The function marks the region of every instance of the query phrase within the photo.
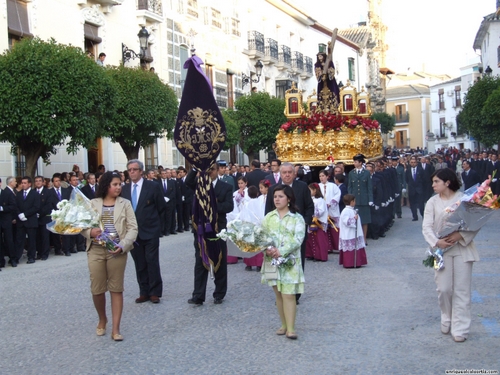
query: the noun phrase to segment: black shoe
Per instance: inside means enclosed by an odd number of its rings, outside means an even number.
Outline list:
[[[45,261],[49,258],[47,257],[42,257],[41,260],[43,261]]]
[[[177,229],[178,234],[179,233],[183,233],[185,231],[183,230],[179,228],[180,229]]]
[[[214,298],[214,304],[221,304],[223,303],[223,299],[221,298]]]
[[[66,256],[71,256],[71,253],[70,252],[66,252],[65,255]]]
[[[57,256],[61,256],[65,254],[61,251],[56,251],[55,254]]]
[[[398,215],[397,218],[400,219],[403,217],[400,215]]]
[[[77,250],[70,250],[70,253],[77,253]]]
[[[174,235],[178,234],[174,231],[170,232],[170,234]]]
[[[245,269],[245,271],[252,271],[252,267],[250,266],[246,266]]]
[[[31,264],[35,263],[35,259],[31,258],[29,260],[28,258],[27,264]]]
[[[17,267],[18,263],[16,262],[18,261],[12,260],[8,262],[10,263],[12,267]]]
[[[203,305],[203,302],[198,300],[195,300],[191,298],[190,300],[189,298],[188,302],[187,300],[188,304],[200,305]]]
[[[191,229],[189,227],[185,227],[184,230],[184,231],[188,231]]]
[[[78,249],[77,252],[85,252],[86,251],[84,247],[83,249]]]
[[[386,234],[384,233],[380,234],[379,233],[379,237],[383,237],[382,238],[386,237]]]
[[[259,266],[257,266],[256,269],[257,272],[260,272],[261,271],[261,267]]]
[[[412,221],[418,221],[418,218],[413,218]]]
[[[42,259],[41,255],[38,255],[36,258],[36,260],[41,260]]]

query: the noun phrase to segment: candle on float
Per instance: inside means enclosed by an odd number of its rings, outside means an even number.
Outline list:
[[[352,111],[353,107],[352,98],[350,97],[346,97],[345,100],[345,110],[350,111]]]
[[[297,101],[294,101],[290,104],[292,104],[291,113],[295,113],[294,114],[298,113],[298,105]]]
[[[366,112],[366,103],[362,102],[360,102],[359,105],[359,113],[361,113],[365,114]]]

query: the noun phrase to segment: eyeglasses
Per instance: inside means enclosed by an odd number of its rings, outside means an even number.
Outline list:
[[[129,168],[128,171],[129,172],[139,171],[141,169],[139,168]]]

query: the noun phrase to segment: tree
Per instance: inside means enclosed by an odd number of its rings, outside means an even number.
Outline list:
[[[12,154],[18,150],[25,156],[27,176],[34,177],[38,160],[41,156],[47,164],[51,154],[56,154],[56,147],[65,144],[68,153],[75,153],[80,146],[87,147],[95,145],[96,138],[100,136],[108,115],[113,107],[113,90],[102,68],[86,56],[82,50],[76,47],[59,44],[53,39],[47,42],[38,38],[24,39],[0,56],[0,141],[9,142],[12,146]]]
[[[155,73],[136,68],[132,69],[120,66],[106,69],[106,73],[111,80],[114,88],[117,93],[117,102],[107,134],[113,142],[119,143],[129,160],[138,158],[140,147],[149,145],[166,133],[168,137],[172,136],[177,114],[178,100],[173,90],[162,82]]]
[[[224,150],[227,150],[234,146],[238,145],[240,138],[240,129],[237,122],[235,118],[236,112],[232,108],[228,108],[221,111],[224,121],[226,127],[226,131],[227,135]]]
[[[280,126],[287,121],[284,114],[285,104],[284,100],[271,96],[265,92],[260,92],[242,96],[235,101],[235,107],[234,118],[240,129],[240,146],[245,154],[247,154],[251,162],[255,153],[263,149],[270,150],[276,139]]]
[[[384,135],[390,132],[394,129],[395,123],[395,117],[394,115],[390,115],[384,112],[385,113],[374,113],[371,118],[378,121],[380,125],[381,131]]]
[[[486,76],[479,80],[470,88],[465,96],[464,104],[462,110],[458,116],[457,120],[475,139],[489,147],[496,143],[500,143],[500,104],[499,100],[500,96],[500,77],[490,77]]]

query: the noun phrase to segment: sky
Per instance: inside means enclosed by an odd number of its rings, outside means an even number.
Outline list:
[[[382,0],[382,20],[388,28],[386,36],[389,47],[387,54],[387,67],[398,73],[406,71],[423,71],[435,74],[448,74],[452,77],[459,76],[460,68],[480,59],[472,47],[476,35],[484,16],[493,13],[496,9],[496,0],[422,0],[418,1],[404,0]],[[315,20],[332,29],[336,27],[345,28],[367,20],[368,0],[327,0],[321,1],[321,7],[310,8],[311,0],[292,0]]]

